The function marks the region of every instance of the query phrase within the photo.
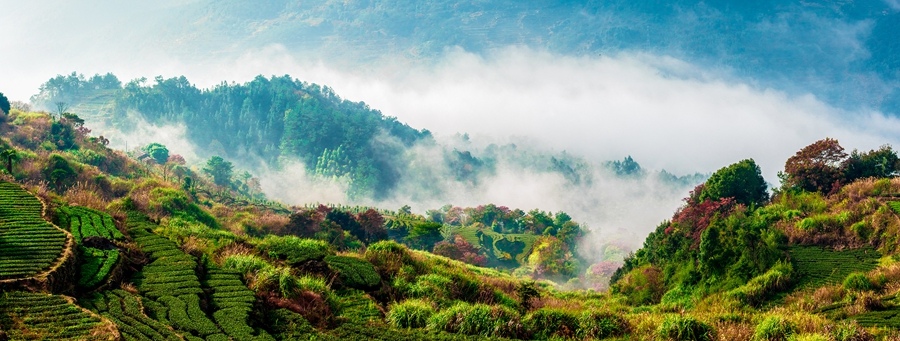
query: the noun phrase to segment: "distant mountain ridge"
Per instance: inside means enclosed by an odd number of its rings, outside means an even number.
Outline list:
[[[889,1],[799,1],[777,0],[747,2],[723,0],[703,1],[535,1],[437,1],[415,2],[363,1],[342,2],[322,0],[297,2],[278,0],[254,1],[209,1],[203,0],[172,7],[170,23],[161,35],[173,51],[186,57],[203,58],[208,55],[241,53],[274,44],[282,45],[299,58],[321,59],[363,68],[382,62],[401,60],[411,63],[428,63],[440,57],[446,48],[457,46],[478,54],[511,45],[518,45],[568,55],[593,55],[631,50],[669,55],[717,70],[723,70],[766,87],[773,87],[797,94],[812,93],[839,107],[878,109],[896,114],[900,106],[898,42],[896,34],[900,28],[900,8]]]

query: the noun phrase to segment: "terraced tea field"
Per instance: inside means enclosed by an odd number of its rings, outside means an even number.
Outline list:
[[[195,271],[198,267],[197,259],[181,251],[174,242],[153,233],[152,229],[157,226],[141,215],[130,214],[127,221],[129,232],[143,251],[149,254],[151,261],[135,276],[134,281],[142,295],[155,301],[154,303],[145,303],[155,317],[162,322],[171,325],[176,329],[185,332],[184,336],[190,340],[204,339],[208,341],[219,340],[228,340],[228,338],[207,315],[200,307],[200,295],[204,294]]]
[[[97,236],[113,240],[124,238],[123,234],[116,228],[113,218],[109,214],[84,207],[78,206],[64,206],[59,209],[62,213],[61,218],[64,224],[74,236],[76,241],[81,241],[84,237]]]
[[[95,294],[91,299],[86,301],[86,306],[115,323],[125,341],[179,341],[183,339],[166,325],[150,318],[146,315],[139,299],[134,295],[123,290],[114,290]]]
[[[210,264],[208,268],[208,277],[203,285],[211,289],[211,304],[216,310],[213,314],[214,319],[227,335],[236,340],[255,340],[274,341],[275,339],[263,330],[255,329],[248,325],[249,317],[256,299],[254,294],[242,281],[240,272],[220,269]]]
[[[482,247],[492,253],[497,259],[503,259],[508,256],[510,261],[514,260],[520,264],[524,262],[524,258],[530,250],[537,236],[530,234],[505,234],[497,233],[488,229],[481,230],[482,235],[476,227],[462,227],[455,231],[468,242],[477,247]]]
[[[82,263],[79,270],[80,277],[78,282],[78,286],[84,288],[92,288],[103,283],[109,276],[119,260],[120,251],[115,249],[111,250],[104,250],[86,247],[79,247],[82,258]]]
[[[71,303],[62,296],[21,292],[4,292],[0,298],[0,326],[6,331],[11,340],[115,340],[117,336],[111,323],[103,320],[98,316],[90,313]]]
[[[796,272],[799,276],[796,284],[796,288],[816,287],[828,284],[841,283],[850,273],[858,271],[863,272],[869,271],[875,268],[881,255],[874,249],[870,247],[841,251],[835,251],[816,246],[792,246],[789,251]]]
[[[15,184],[0,181],[0,279],[26,278],[35,276],[51,268],[60,257],[67,245],[67,234],[43,219],[42,214],[43,207],[41,202],[31,194]]]

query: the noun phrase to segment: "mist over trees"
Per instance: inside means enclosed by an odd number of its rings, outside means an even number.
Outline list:
[[[482,178],[496,174],[500,164],[509,164],[524,170],[557,173],[574,186],[591,186],[596,170],[623,179],[643,179],[652,174],[668,184],[690,188],[706,178],[702,175],[676,176],[666,172],[654,173],[642,168],[631,156],[597,165],[565,152],[551,153],[520,147],[513,143],[504,144],[474,145],[466,134],[438,143],[427,129],[417,130],[360,102],[354,102],[341,98],[329,87],[303,82],[287,76],[257,77],[244,84],[223,82],[209,89],[198,89],[183,76],[170,78],[157,77],[150,81],[140,78],[127,82],[123,87],[116,76],[110,73],[88,77],[75,72],[50,78],[32,99],[37,105],[63,111],[75,106],[86,110],[85,118],[103,120],[124,134],[144,129],[146,125],[184,124],[187,138],[202,157],[217,157],[252,169],[262,166],[277,169],[291,160],[299,160],[311,176],[346,183],[350,197],[386,198],[404,182],[416,187],[418,193],[441,193],[444,180],[454,181],[464,186],[479,186]],[[160,165],[167,164],[168,150],[159,143],[145,145],[143,150]],[[427,149],[437,157],[417,155],[414,146]],[[216,183],[225,184],[220,178]]]

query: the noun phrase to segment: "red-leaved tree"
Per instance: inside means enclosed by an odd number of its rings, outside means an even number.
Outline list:
[[[842,164],[847,157],[847,155],[836,139],[826,138],[803,148],[786,161],[785,168],[782,178],[785,186],[797,188],[811,192],[815,191],[827,193],[836,188],[840,188],[840,182],[842,175]]]
[[[450,242],[444,241],[436,243],[432,252],[432,253],[478,266],[482,266],[486,264],[486,257],[481,254],[480,250],[459,235],[455,235],[452,243]]]

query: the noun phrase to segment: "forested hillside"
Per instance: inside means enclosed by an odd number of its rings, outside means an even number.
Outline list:
[[[578,156],[545,150],[520,148],[513,143],[487,146],[476,152],[467,135],[459,135],[456,145],[437,143],[426,128],[417,130],[362,103],[343,99],[326,86],[307,83],[285,76],[267,78],[260,76],[245,84],[223,83],[209,89],[198,89],[184,77],[133,80],[123,85],[114,74],[86,76],[74,73],[67,75],[59,75],[47,81],[31,100],[35,105],[60,115],[66,111],[77,111],[86,121],[108,125],[117,130],[109,138],[122,138],[136,131],[152,130],[167,124],[183,124],[186,128],[185,136],[201,157],[217,156],[251,169],[278,168],[294,160],[302,162],[309,174],[319,178],[349,182],[349,195],[356,198],[388,198],[401,183],[439,197],[444,189],[438,185],[447,181],[458,182],[457,186],[478,186],[480,178],[495,174],[497,164],[506,163],[523,170],[558,174],[575,187],[589,185],[598,170],[612,176],[629,179],[653,176],[676,189],[689,188],[706,178],[700,174],[678,176],[665,172],[654,172],[644,169],[629,156],[623,160],[594,165]]]

